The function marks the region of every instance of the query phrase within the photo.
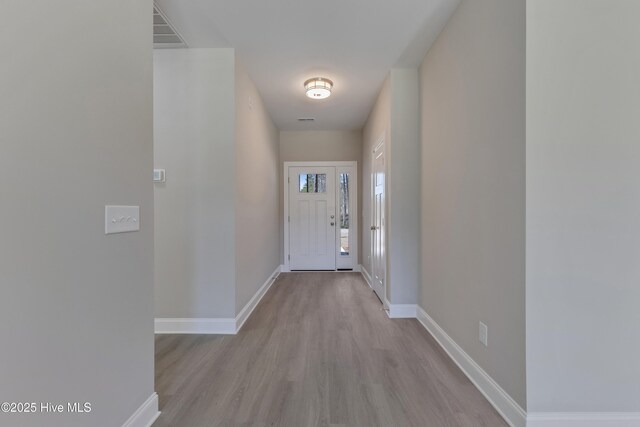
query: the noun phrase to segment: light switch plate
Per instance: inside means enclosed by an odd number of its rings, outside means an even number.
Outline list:
[[[105,208],[105,234],[110,234],[140,231],[140,223],[139,206],[121,206],[107,205]]]

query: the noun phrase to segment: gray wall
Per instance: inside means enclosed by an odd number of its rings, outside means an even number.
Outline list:
[[[419,78],[417,69],[392,69],[384,83],[363,130],[363,199],[364,203],[362,227],[363,233],[363,267],[372,275],[371,256],[371,194],[372,152],[381,137],[385,137],[385,159],[387,167],[385,206],[387,222],[386,227],[386,299],[393,304],[416,304],[419,280],[420,222],[420,201],[419,196],[420,176],[419,103]]]
[[[419,71],[415,69],[392,69],[390,73],[390,95],[391,99],[390,116],[390,142],[387,157],[389,177],[387,181],[389,192],[385,195],[388,206],[388,243],[387,252],[388,278],[390,287],[386,297],[392,304],[417,304],[420,266],[420,169],[419,106]]]
[[[362,131],[280,131],[280,157],[279,176],[280,200],[279,204],[280,216],[280,253],[281,263],[284,263],[283,220],[284,216],[283,173],[284,162],[289,161],[358,161],[358,208],[361,212],[362,202],[362,135]],[[358,243],[359,263],[363,261],[362,239],[364,234],[359,230]]]
[[[3,57],[0,69],[0,193],[0,282],[3,293],[0,301],[2,348],[0,352],[0,401],[57,402],[92,402],[90,414],[58,414],[0,415],[0,424],[15,426],[82,426],[109,427],[122,425],[153,393],[153,191],[150,176],[152,165],[152,86],[151,1],[63,0],[55,2],[27,2],[20,0],[5,0],[0,7],[0,47]],[[141,229],[138,233],[104,235],[104,204],[140,205]]]
[[[280,131],[280,156],[282,162],[289,161],[359,161],[362,154],[362,135],[361,131]]]
[[[420,69],[421,82],[422,196],[422,284],[420,292],[420,305],[484,370],[524,408],[526,404],[525,367],[525,49],[525,0],[464,0],[429,51]],[[488,347],[484,347],[478,340],[478,321],[488,325]]]
[[[235,74],[236,118],[235,122],[236,130],[235,155],[236,211],[235,235],[236,245],[236,315],[240,311],[280,264],[281,255],[276,250],[281,239],[279,234],[281,220],[278,201],[281,191],[279,187],[279,133],[268,113],[255,86],[241,64],[236,60]]]
[[[617,411],[640,412],[640,262],[640,120],[640,52],[638,48],[640,3],[632,0],[537,0],[527,2],[527,224],[527,385],[528,407],[530,412]]]
[[[235,57],[233,49],[174,49],[154,51],[154,147],[155,167],[166,169],[166,184],[155,184],[156,221],[155,236],[155,316],[162,318],[227,318],[235,316],[235,269],[228,267],[235,265],[235,125],[235,96],[234,81]]]

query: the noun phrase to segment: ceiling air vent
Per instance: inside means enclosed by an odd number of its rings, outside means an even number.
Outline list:
[[[300,122],[312,122],[316,120],[313,118],[298,118],[297,120]]]
[[[170,22],[161,10],[154,6],[153,11],[153,36],[154,48],[185,48],[187,45],[171,24]]]

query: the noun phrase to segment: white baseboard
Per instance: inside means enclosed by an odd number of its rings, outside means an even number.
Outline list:
[[[123,425],[123,427],[150,427],[160,415],[158,408],[158,397],[157,393],[153,393],[134,413]]]
[[[602,413],[590,412],[588,413],[529,413],[527,417],[527,427],[640,427],[640,413]]]
[[[236,334],[236,318],[155,318],[155,334]]]
[[[526,412],[454,341],[422,308],[417,305],[417,318],[420,322],[435,339],[450,357],[494,407],[511,427],[524,427],[528,426]],[[544,425],[544,427],[551,427],[551,425]]]
[[[274,282],[281,270],[281,266],[278,266],[274,272],[258,290],[235,318],[155,318],[155,334],[214,334],[233,335],[237,333]]]
[[[276,269],[262,286],[258,290],[250,300],[243,308],[240,312],[235,318],[236,332],[239,332],[242,327],[260,301],[275,281],[279,275],[281,270],[281,266],[278,266]]]
[[[417,318],[417,304],[393,304],[386,300],[386,305],[388,309],[387,314],[390,318]]]
[[[369,273],[365,268],[365,267],[361,265],[360,267],[360,271],[365,280],[369,286],[370,287],[372,287],[372,284],[371,277]]]

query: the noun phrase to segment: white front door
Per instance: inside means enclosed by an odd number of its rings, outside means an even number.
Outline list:
[[[335,181],[336,171],[335,167],[289,167],[289,237],[290,257],[289,264],[291,270],[336,270],[336,204]]]
[[[371,235],[372,257],[372,287],[379,297],[381,301],[385,301],[386,252],[385,231],[385,165],[384,142],[380,142],[376,147],[373,153],[372,190],[373,199],[372,202],[372,218]]]

